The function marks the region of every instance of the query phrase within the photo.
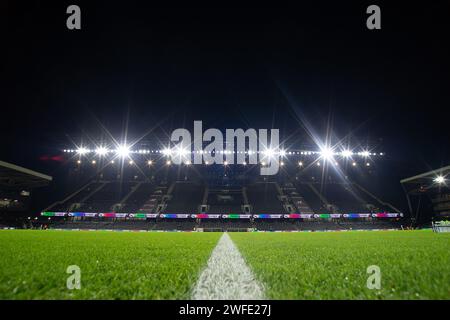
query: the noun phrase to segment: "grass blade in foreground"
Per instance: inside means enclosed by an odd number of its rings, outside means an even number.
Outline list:
[[[222,233],[165,233],[103,232],[1,230],[0,235],[0,299],[188,299],[193,285],[197,280],[199,273],[206,263],[221,234]],[[69,276],[66,272],[68,265],[78,265],[81,270],[81,290],[67,290],[66,281]]]
[[[268,298],[277,299],[450,299],[450,234],[437,234],[426,231],[404,231],[372,232],[327,232],[305,233],[252,233],[230,234],[233,240],[248,264],[264,284]],[[366,270],[371,264],[381,267],[381,289],[368,289],[366,285],[369,275]]]

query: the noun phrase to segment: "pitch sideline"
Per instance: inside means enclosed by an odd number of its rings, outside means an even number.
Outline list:
[[[220,238],[209,259],[205,268],[201,273],[199,278],[192,292],[191,298],[194,300],[255,300],[264,299],[264,286],[257,281],[253,273],[245,262],[239,251],[227,233],[225,232]]]

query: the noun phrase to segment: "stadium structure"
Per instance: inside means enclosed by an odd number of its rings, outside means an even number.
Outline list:
[[[29,216],[32,193],[35,188],[45,187],[52,181],[52,177],[29,169],[6,162],[0,160],[0,228],[19,227],[32,227],[35,220],[36,225],[43,226],[42,222],[38,222],[38,216],[32,222]]]
[[[112,149],[94,144],[91,148],[87,146],[64,150],[69,168],[70,181],[80,184],[63,198],[53,203],[43,210],[39,221],[56,229],[158,230],[167,231],[308,231],[357,230],[362,229],[379,230],[408,228],[409,223],[400,210],[381,199],[356,178],[363,169],[369,174],[376,174],[373,169],[376,158],[383,158],[384,154],[366,151],[330,150],[313,151],[305,149],[278,150],[280,172],[275,176],[261,176],[258,169],[267,164],[263,161],[255,165],[245,163],[237,165],[204,163],[200,165],[193,164],[189,156],[178,166],[172,160],[177,156],[175,149],[152,148],[147,145]]]
[[[450,166],[446,166],[441,168],[433,170],[407,178],[403,179],[400,181],[405,192],[407,199],[409,210],[412,214],[412,220],[421,222],[423,214],[426,213],[432,217],[432,223],[450,219],[450,189],[447,183],[447,177],[450,173]]]

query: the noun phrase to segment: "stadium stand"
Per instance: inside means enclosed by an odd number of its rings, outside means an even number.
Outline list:
[[[33,191],[37,188],[48,186],[53,178],[47,175],[22,167],[6,162],[0,160],[0,228],[7,228],[12,227],[17,228],[21,228],[29,226],[29,221],[28,217],[31,211],[31,199]]]
[[[367,204],[356,192],[355,187],[348,183],[331,183],[325,185],[324,196],[327,200],[327,202],[333,205],[337,208],[337,213],[360,212],[364,212],[368,211]]]
[[[153,183],[145,182],[140,182],[134,186],[134,188],[128,197],[124,199],[124,203],[122,207],[121,206],[121,211],[126,212],[137,212],[141,211],[144,206],[151,196],[155,190],[155,187]],[[150,208],[150,212],[152,212]]]
[[[129,182],[102,182],[98,188],[96,188],[94,192],[84,199],[82,203],[78,209],[79,211],[94,212],[107,212],[111,211],[114,204],[118,204],[132,189],[135,183]]]
[[[305,173],[302,168],[284,168],[281,174],[269,177],[260,175],[256,167],[210,165],[206,166],[185,166],[165,165],[161,161],[159,165],[147,166],[148,174],[143,175],[136,164],[130,164],[122,173],[118,165],[106,166],[99,171],[100,165],[88,167],[90,182],[85,184],[63,198],[44,209],[41,217],[32,217],[26,225],[33,228],[46,227],[62,229],[95,229],[161,231],[325,231],[372,229],[392,229],[401,228],[405,223],[394,207],[383,202],[360,185],[353,182],[346,175],[344,179],[329,175],[320,182],[312,175]]]
[[[280,201],[281,192],[280,188],[278,184],[274,182],[265,183],[261,182],[263,183],[258,183],[248,186],[247,191],[248,199],[252,206],[252,212],[255,213],[287,213],[283,206],[281,200]]]
[[[174,184],[168,192],[167,197],[168,200],[164,212],[171,213],[186,213],[193,214],[199,212],[199,208],[202,202],[203,195],[205,187],[206,186],[191,182],[178,181],[174,183]]]
[[[245,203],[244,202],[244,196],[243,194],[244,190],[240,187],[229,187],[227,188],[223,187],[219,189],[211,187],[213,188],[207,188],[209,189],[207,197],[207,205],[209,206],[208,213],[218,213],[222,214],[237,213],[242,213],[242,207]]]
[[[324,202],[322,198],[316,193],[318,193],[314,188],[311,183],[305,183],[301,182],[299,183],[295,183],[295,187],[300,198],[301,203],[298,205],[307,207],[315,213],[330,213],[326,206],[326,202]]]

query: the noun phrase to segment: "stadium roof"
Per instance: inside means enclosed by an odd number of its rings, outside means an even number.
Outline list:
[[[0,161],[0,186],[15,187],[27,187],[31,188],[45,186],[51,181],[52,181],[52,177],[41,173],[6,162]]]
[[[405,183],[418,184],[424,183],[424,184],[432,182],[435,178],[440,176],[444,177],[450,174],[450,165],[444,167],[427,172],[411,177],[407,178],[401,180],[400,183],[405,184]]]

